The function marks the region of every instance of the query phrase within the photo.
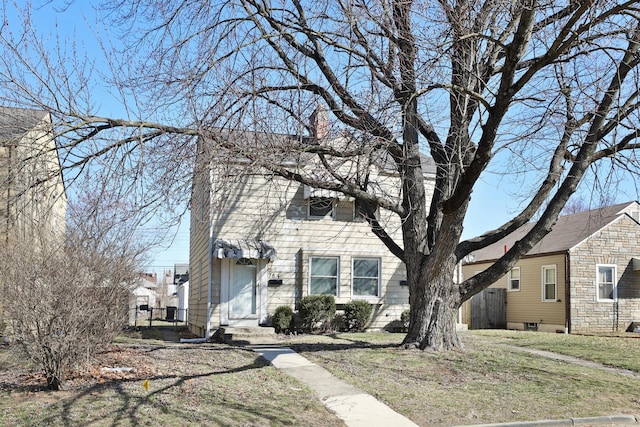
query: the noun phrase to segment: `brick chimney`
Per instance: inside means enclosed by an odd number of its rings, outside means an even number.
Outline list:
[[[328,135],[329,128],[328,117],[328,112],[322,105],[318,105],[310,117],[310,124],[311,136],[316,140],[320,140],[325,139]]]

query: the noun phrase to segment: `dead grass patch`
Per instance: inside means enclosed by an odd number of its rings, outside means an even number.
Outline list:
[[[174,426],[194,425],[255,426],[289,425],[342,426],[342,422],[326,409],[307,388],[283,373],[270,366],[254,352],[245,349],[218,344],[197,345],[149,346],[113,346],[99,355],[91,366],[77,371],[69,378],[66,391],[57,392],[46,391],[43,376],[36,371],[23,367],[7,346],[0,348],[0,358],[3,368],[0,372],[0,425],[40,426],[45,425],[90,426],[155,426],[159,425]],[[101,367],[133,367],[133,371],[115,372],[104,371]],[[147,379],[149,386],[148,391],[142,386]]]

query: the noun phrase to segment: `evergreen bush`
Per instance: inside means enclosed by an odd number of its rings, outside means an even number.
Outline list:
[[[344,310],[345,322],[347,330],[351,332],[358,332],[364,330],[371,317],[372,311],[372,307],[368,302],[361,300],[356,300],[350,302],[345,305]]]
[[[409,327],[410,317],[410,310],[406,310],[401,313],[401,315],[400,320],[402,324],[403,332],[407,332]]]
[[[276,308],[276,309],[272,317],[271,321],[276,333],[285,333],[293,331],[293,322],[294,314],[293,309],[289,306],[280,306]]]
[[[331,322],[336,314],[335,298],[331,295],[310,295],[301,299],[299,305],[299,312],[302,322],[303,328],[308,331],[325,330],[331,327]]]

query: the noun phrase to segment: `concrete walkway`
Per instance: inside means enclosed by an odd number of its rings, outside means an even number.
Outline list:
[[[332,411],[350,427],[386,427],[390,426],[399,427],[418,427],[412,421],[396,412],[372,396],[337,378],[323,368],[311,362],[287,347],[264,345],[254,345],[250,347],[276,367],[305,384],[311,389],[325,406]]]
[[[549,351],[532,348],[515,346],[507,344],[496,344],[496,345],[516,351],[524,352],[547,358],[585,367],[622,375],[634,378],[640,378],[640,373],[625,369],[608,366],[597,362],[593,362],[567,355],[556,353]]]

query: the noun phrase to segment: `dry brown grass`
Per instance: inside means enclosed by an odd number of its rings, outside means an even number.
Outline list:
[[[53,392],[44,390],[45,384],[41,375],[25,367],[5,346],[0,349],[0,425],[33,426],[53,425],[78,426],[183,426],[187,425],[226,426],[261,426],[286,425],[343,426],[342,422],[326,409],[306,387],[272,367],[251,350],[220,344],[200,345],[159,345],[113,346],[106,352],[100,354],[92,367],[78,372],[70,378],[65,391]],[[99,369],[105,366],[134,367],[134,372],[112,373]],[[149,381],[148,391],[143,386],[145,379]]]
[[[422,426],[442,426],[580,417],[590,417],[620,414],[636,415],[640,413],[640,379],[552,360],[497,345],[501,332],[479,339],[468,333],[463,336],[467,347],[462,351],[432,353],[398,348],[403,336],[392,334],[340,334],[329,340],[323,338],[312,344],[308,336],[290,344],[303,355],[384,402]],[[580,337],[568,337],[570,344]],[[626,353],[618,354],[620,358],[628,357]],[[539,335],[541,342],[549,338]]]
[[[594,337],[535,334],[520,335],[504,331],[464,335],[466,347],[463,351],[432,353],[398,348],[402,334],[371,333],[324,336],[310,335],[281,339],[281,344],[290,345],[306,357],[379,399],[422,426],[438,426],[625,414],[640,415],[640,379],[531,355],[500,344],[520,344],[535,348],[553,345],[559,351],[566,345],[585,358],[599,359],[607,351],[610,361],[640,359],[636,338],[625,341],[595,341],[601,348],[588,352]],[[163,333],[152,332],[128,337],[108,352],[101,353],[93,369],[85,369],[70,379],[69,390],[61,392],[41,391],[45,384],[39,375],[11,356],[6,347],[0,348],[0,425],[168,425],[306,425],[326,426],[342,424],[303,385],[270,366],[249,349],[218,344],[176,345],[163,341]],[[99,366],[135,366],[135,372],[118,374],[101,371]],[[150,379],[148,392],[142,386],[145,379]]]

